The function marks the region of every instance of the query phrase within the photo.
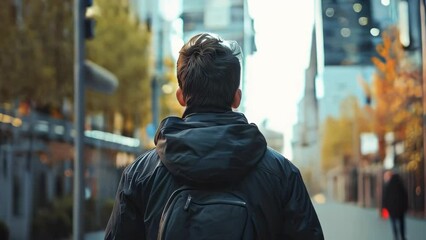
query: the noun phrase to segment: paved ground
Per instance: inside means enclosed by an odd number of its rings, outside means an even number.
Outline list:
[[[319,205],[315,205],[316,210],[321,222],[326,240],[391,240],[393,239],[390,220],[384,220],[380,218],[376,209],[361,208],[355,205],[337,203],[333,202]],[[410,217],[406,217],[407,240],[426,240],[426,220]]]
[[[381,219],[378,214],[377,209],[371,209],[361,208],[355,205],[332,202],[330,202],[323,204],[316,204],[315,207],[318,215],[321,222],[325,237],[326,240],[392,240],[392,233],[390,223],[390,221]],[[419,219],[411,217],[406,217],[407,239],[410,240],[426,240],[426,219]],[[86,234],[85,240],[102,240],[104,236],[104,232],[96,232],[94,233]]]
[[[84,240],[103,240],[104,238],[104,232],[102,231],[98,232],[94,232],[86,234],[85,233]]]

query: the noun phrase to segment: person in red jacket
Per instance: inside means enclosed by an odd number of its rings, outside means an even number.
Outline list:
[[[237,192],[247,199],[256,223],[253,239],[276,240],[324,240],[322,228],[298,168],[282,155],[268,147],[263,135],[255,124],[250,124],[244,115],[236,111],[241,101],[242,93],[240,89],[241,65],[241,49],[235,41],[225,41],[212,34],[202,33],[194,36],[182,47],[177,63],[177,76],[179,88],[176,93],[177,101],[186,108],[182,117],[167,117],[161,122],[154,140],[156,147],[143,154],[124,170],[117,192],[114,208],[107,226],[105,239],[123,239],[156,240],[163,228],[159,229],[162,213],[170,196],[184,185],[209,191],[220,189],[229,189],[233,192]],[[196,232],[211,232],[207,239],[230,240],[228,236],[234,231],[222,231],[226,228],[214,228],[217,224],[214,214],[201,214],[202,221],[197,225],[186,226],[195,228]],[[176,210],[191,214],[192,199],[189,195],[184,208]],[[199,240],[200,236],[194,234],[187,236],[172,236],[172,239]],[[187,228],[175,233],[183,235]],[[201,208],[202,204],[193,203]],[[217,208],[220,213],[224,208]]]
[[[385,172],[384,177],[385,182],[383,196],[383,207],[389,212],[389,216],[391,221],[394,239],[398,239],[405,240],[405,215],[408,208],[408,196],[407,191],[401,178],[399,174],[394,173],[390,170]]]

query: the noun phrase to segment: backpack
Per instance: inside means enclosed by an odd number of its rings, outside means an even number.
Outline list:
[[[157,240],[235,240],[250,240],[257,239],[256,232],[254,213],[250,207],[248,202],[244,196],[236,191],[220,190],[206,190],[185,186],[173,192],[169,198],[165,206],[161,217],[158,236]]]

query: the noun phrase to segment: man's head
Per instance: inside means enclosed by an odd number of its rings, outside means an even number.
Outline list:
[[[236,42],[228,42],[207,33],[204,33],[193,36],[181,49],[177,63],[177,76],[179,87],[176,94],[179,102],[182,106],[197,107],[230,108],[238,108],[241,98],[240,83],[241,65],[238,57],[241,53],[241,50]]]

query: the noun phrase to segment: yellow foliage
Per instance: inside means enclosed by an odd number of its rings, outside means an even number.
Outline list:
[[[22,0],[22,4],[24,11],[22,21],[17,20],[13,1],[0,1],[0,53],[1,57],[0,64],[0,102],[4,103],[19,100],[30,100],[36,105],[41,106],[58,107],[62,102],[64,98],[73,98],[73,72],[72,15],[71,0],[57,1],[52,0],[38,1]]]
[[[372,126],[369,117],[370,112],[366,109],[361,109],[355,96],[348,96],[341,104],[341,115],[337,118],[328,117],[322,127],[321,152],[321,167],[326,172],[342,164],[345,157],[353,158],[358,156],[359,146],[359,137],[361,132],[371,132]]]
[[[127,124],[124,130],[128,132],[132,132],[136,128],[145,126],[150,121],[151,115],[150,107],[151,97],[151,79],[150,70],[152,66],[150,51],[151,43],[150,44],[151,35],[146,26],[142,23],[138,23],[131,18],[127,7],[118,1],[96,0],[95,4],[99,11],[99,15],[95,16],[96,20],[95,35],[94,39],[86,42],[87,48],[87,58],[107,69],[117,76],[119,82],[116,90],[111,94],[100,93],[91,91],[87,91],[87,110],[90,112],[101,112],[108,117],[106,118],[111,120],[113,112],[118,112],[124,117]]]
[[[374,129],[379,139],[383,139],[386,132],[394,132],[396,137],[396,142],[404,142],[404,152],[403,156],[409,167],[412,168],[422,159],[423,150],[422,127],[422,84],[419,65],[419,61],[412,57],[406,55],[404,50],[399,40],[399,32],[396,27],[392,27],[385,31],[382,36],[383,42],[377,46],[376,50],[380,57],[373,57],[372,62],[376,67],[377,71],[373,78],[372,88],[375,103],[374,108]],[[380,152],[384,153],[384,145],[380,145]]]

